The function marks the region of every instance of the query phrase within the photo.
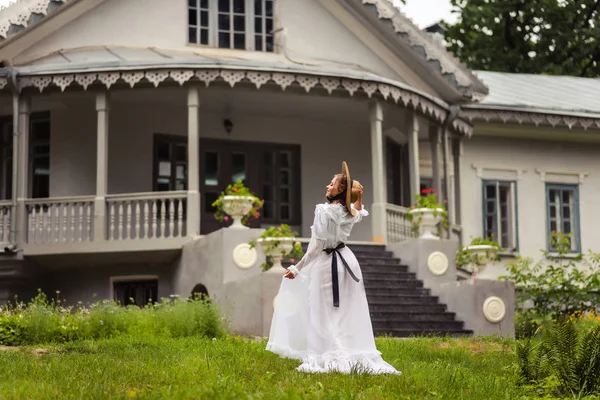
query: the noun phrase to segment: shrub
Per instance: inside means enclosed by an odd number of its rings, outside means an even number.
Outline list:
[[[500,261],[499,252],[503,251],[503,248],[492,238],[477,237],[472,239],[469,245],[460,247],[457,252],[456,257],[456,262],[457,266],[464,267],[471,265],[471,266],[478,267],[484,264],[486,260],[493,261]],[[490,251],[486,252],[486,256],[482,257],[473,253],[469,247],[472,246],[485,245],[495,247],[495,252]]]
[[[588,310],[599,311],[598,294],[600,290],[600,255],[590,252],[586,255],[578,254],[572,254],[570,250],[570,236],[556,233],[552,236],[553,247],[557,248],[557,254],[553,254],[547,251],[543,251],[544,259],[534,263],[532,258],[517,257],[516,261],[508,265],[509,273],[500,279],[513,280],[517,288],[517,306],[521,308],[532,304],[532,315],[543,315],[550,314],[553,319],[562,320],[568,319],[575,311]]]
[[[197,299],[189,300],[174,296],[169,299],[162,299],[160,303],[150,304],[142,308],[135,306],[123,307],[112,301],[106,300],[95,302],[86,306],[80,303],[76,306],[65,307],[60,299],[49,300],[42,291],[28,304],[20,303],[0,309],[0,345],[24,345],[44,343],[61,343],[87,339],[103,339],[122,335],[168,337],[202,336],[209,337],[222,337],[225,331],[220,314],[216,306],[207,301]]]
[[[519,371],[520,385],[529,386],[545,389],[550,392],[555,391],[559,393],[544,393],[550,395],[555,394],[580,397],[600,392],[600,324],[587,330],[577,328],[573,321],[559,325],[554,325],[543,334],[540,341],[527,340],[517,344],[517,356]]]

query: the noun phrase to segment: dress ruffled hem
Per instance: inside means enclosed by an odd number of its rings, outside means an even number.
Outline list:
[[[340,350],[317,355],[318,354],[310,354],[304,351],[298,351],[290,348],[286,348],[269,343],[266,349],[279,355],[280,357],[301,360],[302,364],[296,369],[300,372],[311,373],[329,373],[331,372],[367,374],[391,374],[398,375],[402,373],[397,371],[394,367],[383,360],[379,351],[356,352],[351,353]]]

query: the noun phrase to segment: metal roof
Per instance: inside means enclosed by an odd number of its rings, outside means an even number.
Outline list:
[[[600,114],[600,79],[594,78],[584,78],[568,76],[558,76],[523,74],[480,71],[474,71],[489,88],[489,95],[480,103],[467,106],[469,108],[504,108],[513,110],[577,114]]]

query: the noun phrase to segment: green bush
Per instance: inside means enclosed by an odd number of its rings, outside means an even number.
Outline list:
[[[548,315],[557,320],[567,320],[574,312],[584,310],[600,312],[599,294],[600,290],[600,255],[590,252],[585,255],[571,253],[570,235],[554,233],[552,237],[553,247],[557,248],[557,253],[551,253],[543,250],[544,257],[541,261],[534,262],[533,258],[517,257],[515,262],[508,265],[509,274],[500,278],[515,282],[517,289],[516,303],[518,308],[532,307],[530,311],[535,316]]]
[[[106,300],[93,303],[86,306],[80,303],[76,306],[66,306],[58,299],[49,300],[45,294],[41,292],[28,304],[20,303],[0,309],[0,345],[24,345],[44,343],[62,343],[88,339],[103,339],[123,335],[165,337],[182,337],[191,336],[222,337],[225,333],[221,316],[215,305],[200,299],[188,300],[176,296],[142,308],[135,306],[122,307],[112,301]]]
[[[574,396],[580,397],[600,393],[600,324],[590,329],[579,329],[573,321],[548,327],[543,334],[539,336],[539,340],[528,339],[517,344],[517,355],[520,384],[536,391],[538,395],[551,395]]]

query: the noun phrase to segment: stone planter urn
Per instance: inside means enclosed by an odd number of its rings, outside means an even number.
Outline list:
[[[242,224],[242,219],[245,215],[251,211],[254,203],[254,198],[250,196],[242,196],[228,195],[223,197],[223,211],[231,217],[233,221],[232,225],[228,228],[235,229],[249,229]]]
[[[423,239],[435,240],[439,240],[440,238],[437,234],[438,228],[438,224],[444,219],[442,214],[444,210],[439,208],[438,209],[428,208],[418,208],[416,209],[412,209],[408,212],[413,215],[413,218],[418,220],[421,216],[423,218],[420,222],[420,238]]]
[[[496,246],[488,245],[469,245],[471,246],[466,246],[466,250],[471,253],[471,258],[474,264],[473,267],[477,268],[477,274],[482,273],[485,268],[492,260],[496,260],[498,256],[498,249]]]
[[[285,269],[282,264],[281,261],[284,256],[290,254],[293,248],[296,238],[292,237],[269,237],[271,238],[258,239],[256,241],[263,251],[264,255],[271,257],[273,264],[270,270],[274,270],[280,272]]]

